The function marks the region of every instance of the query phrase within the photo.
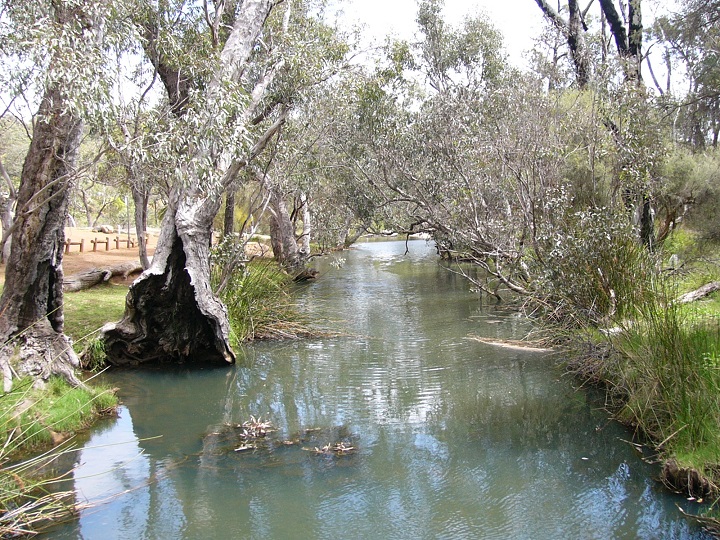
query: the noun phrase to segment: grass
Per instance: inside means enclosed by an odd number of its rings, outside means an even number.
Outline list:
[[[712,509],[703,518],[703,524],[720,527],[720,514],[714,510],[720,500],[720,402],[720,292],[690,304],[679,304],[674,301],[679,295],[720,279],[720,245],[702,241],[689,231],[677,231],[665,244],[654,266],[644,263],[635,265],[627,258],[621,272],[636,279],[615,281],[617,296],[632,300],[626,309],[617,311],[614,317],[583,328],[577,335],[590,336],[590,353],[571,367],[579,374],[603,383],[608,390],[609,404],[619,420],[632,426],[656,448],[660,459],[677,463],[683,475],[689,470],[696,471],[715,499]],[[683,486],[682,479],[678,479],[678,489],[691,489]],[[672,254],[679,264],[669,265]],[[601,332],[602,327],[619,331]]]
[[[16,382],[12,391],[0,396],[0,432],[4,443],[0,449],[0,537],[5,538],[32,534],[44,524],[73,514],[76,510],[73,492],[59,491],[58,484],[64,477],[55,472],[57,459],[74,448],[66,441],[54,446],[50,450],[39,453],[39,449],[46,448],[86,428],[100,415],[114,411],[118,401],[111,389],[105,387],[83,388],[72,388],[60,378],[51,378],[44,389],[36,388],[32,379],[26,378]],[[27,458],[22,457],[34,451],[35,455]]]
[[[76,344],[82,345],[85,340],[97,332],[105,323],[120,320],[124,312],[125,300],[128,290],[127,286],[113,285],[105,285],[91,288],[87,290],[74,293],[68,293],[64,294],[65,310],[65,333],[71,337]]]
[[[687,308],[664,302],[653,309],[646,309],[634,323],[612,341],[624,360],[617,363],[615,371],[612,375],[615,391],[621,395],[623,403],[618,414],[621,420],[640,427],[653,439],[664,456],[675,458],[684,465],[705,463],[699,470],[710,470],[709,464],[720,464],[720,319],[695,315]]]
[[[231,326],[231,345],[237,346],[244,342],[259,339],[283,339],[314,335],[305,318],[298,310],[289,291],[292,287],[291,278],[273,261],[259,260],[237,268],[228,285],[220,295],[228,310]]]
[[[43,388],[37,388],[30,377],[13,382],[13,391],[0,395],[0,535],[1,538],[33,534],[49,522],[67,517],[77,510],[74,493],[57,489],[64,478],[55,471],[58,458],[73,449],[71,436],[89,427],[99,416],[115,411],[117,399],[112,389],[98,385],[82,388],[72,388],[61,378],[51,378]],[[100,342],[90,338],[105,323],[122,317],[127,287],[110,285],[65,295],[66,333],[73,338],[76,348],[81,348],[89,342],[89,349],[97,348]]]
[[[118,402],[111,388],[100,386],[73,388],[60,378],[52,377],[42,389],[34,387],[31,379],[27,378],[16,381],[12,391],[0,396],[0,434],[5,442],[0,458],[11,456],[17,453],[44,447],[63,437],[86,428],[100,415],[113,411]]]

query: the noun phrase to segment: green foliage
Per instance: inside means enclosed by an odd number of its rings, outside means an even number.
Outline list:
[[[24,160],[30,144],[29,136],[20,122],[14,119],[5,117],[0,119],[0,160],[5,168],[12,181],[15,186],[19,185],[20,177]],[[8,189],[3,184],[3,190]]]
[[[715,240],[720,239],[720,185],[717,180],[720,172],[720,152],[717,149],[700,154],[692,154],[678,150],[675,154],[673,159],[668,165],[668,177],[680,185],[674,192],[685,196],[684,200],[688,205],[687,223],[703,237]]]
[[[105,367],[106,356],[105,341],[101,338],[96,338],[90,340],[82,351],[81,360],[83,369],[94,372],[99,371]]]
[[[626,217],[608,208],[572,212],[561,226],[543,239],[544,246],[542,259],[536,259],[533,274],[538,276],[529,303],[545,321],[562,328],[578,328],[604,326],[616,320],[634,318],[640,308],[654,299],[653,286],[657,267],[653,257],[637,240],[632,228],[628,225]]]

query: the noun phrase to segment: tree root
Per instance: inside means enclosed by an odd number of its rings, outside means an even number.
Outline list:
[[[84,386],[75,373],[80,364],[79,359],[73,349],[70,338],[53,330],[48,321],[41,321],[32,327],[9,339],[0,348],[0,368],[3,374],[3,390],[8,393],[12,388],[13,379],[29,376],[33,378],[37,386],[42,386],[53,375],[61,377],[74,387]]]

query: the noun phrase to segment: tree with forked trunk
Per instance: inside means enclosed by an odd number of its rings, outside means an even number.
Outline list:
[[[535,0],[546,17],[566,39],[574,67],[577,85],[580,89],[584,89],[588,86],[591,76],[591,71],[589,55],[586,47],[584,34],[587,29],[584,22],[584,18],[592,2],[587,6],[585,10],[581,10],[578,0],[568,0],[568,19],[566,20],[545,0]]]

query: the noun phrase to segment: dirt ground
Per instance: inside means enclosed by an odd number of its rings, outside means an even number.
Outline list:
[[[66,228],[65,232],[66,238],[74,244],[83,240],[83,252],[80,252],[80,245],[70,245],[63,258],[63,270],[66,275],[71,275],[80,271],[101,267],[112,266],[120,263],[139,260],[137,245],[129,248],[126,242],[115,243],[116,238],[122,241],[128,238],[127,234],[105,234],[92,231],[86,228]],[[148,233],[148,255],[152,257],[157,241],[157,233]],[[97,246],[96,251],[93,251],[93,239],[103,243]],[[106,250],[105,240],[109,239],[108,250]],[[136,236],[130,235],[131,240],[136,242]]]
[[[111,266],[130,261],[139,261],[137,244],[133,247],[128,247],[126,242],[115,243],[116,238],[127,241],[127,234],[107,234],[94,232],[86,228],[65,228],[66,238],[73,243],[65,253],[63,260],[64,275],[68,276],[86,270]],[[157,242],[157,233],[148,233],[148,254],[151,258]],[[5,265],[0,264],[0,281],[4,281]],[[99,241],[96,251],[93,251],[93,240]],[[80,246],[75,244],[83,240],[83,252],[80,252]],[[109,239],[107,251],[105,243],[106,239]],[[136,237],[131,235],[131,240],[136,241]]]
[[[136,243],[134,247],[128,247],[126,242],[115,243],[116,238],[120,240],[127,240],[127,234],[107,234],[94,232],[88,228],[65,228],[65,236],[72,243],[66,251],[63,258],[63,269],[66,276],[90,269],[106,267],[132,261],[140,261]],[[248,256],[272,257],[272,251],[268,246],[253,241],[246,246]],[[148,255],[152,259],[158,239],[158,231],[149,231],[148,236]],[[0,263],[0,283],[4,282],[5,270],[5,265]],[[97,248],[93,252],[93,240],[99,241]],[[76,244],[83,240],[83,251],[80,253],[80,246]],[[131,240],[136,241],[136,236],[130,235]],[[114,282],[123,278],[112,278]],[[109,240],[106,247],[105,240]],[[133,282],[131,278],[128,282]]]

